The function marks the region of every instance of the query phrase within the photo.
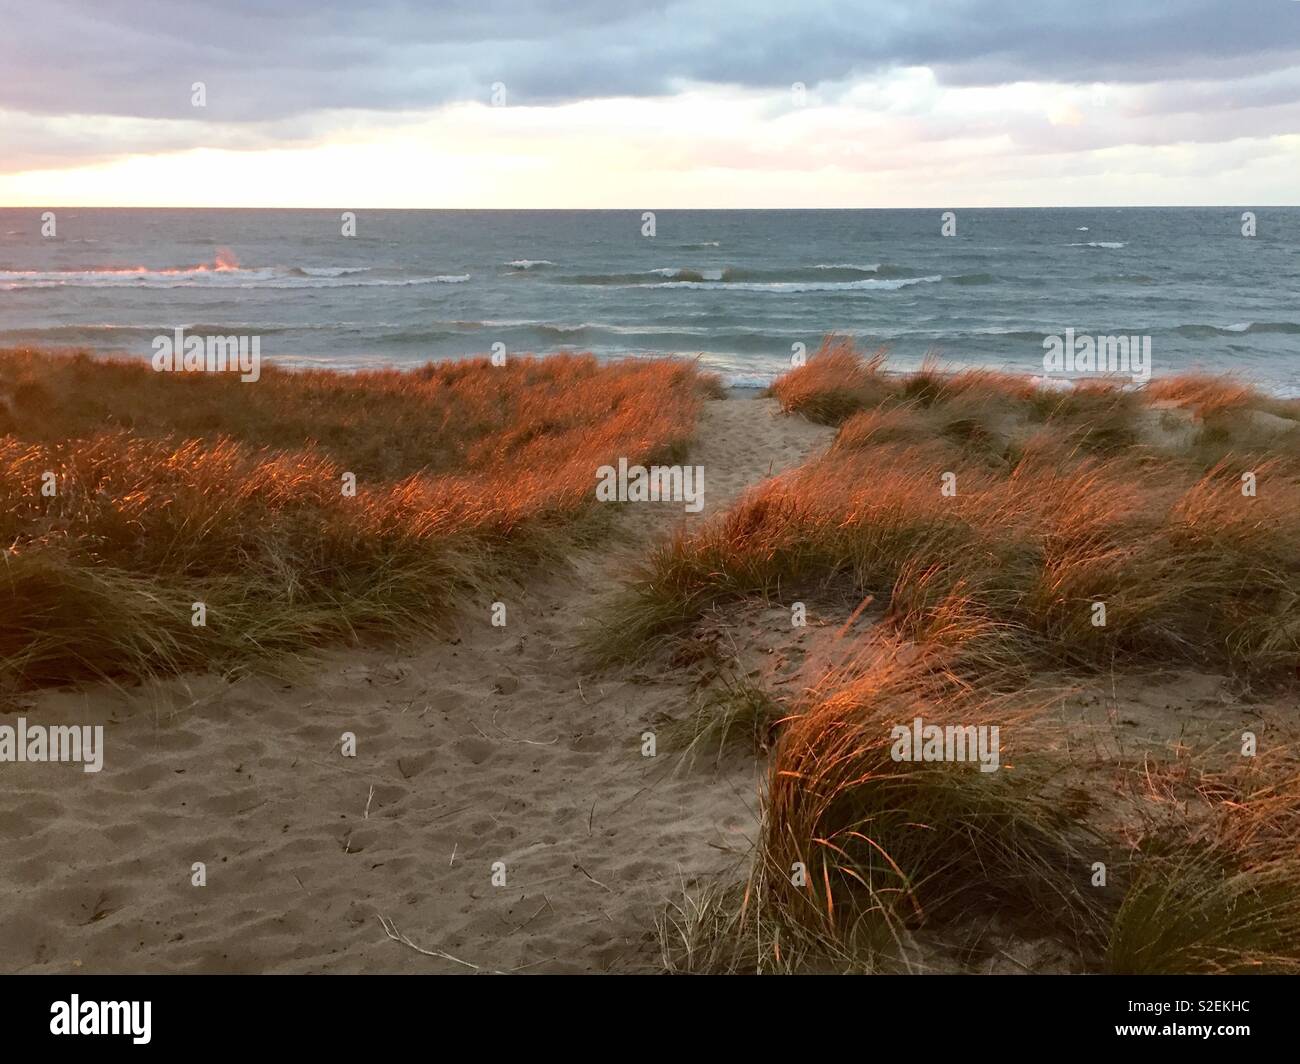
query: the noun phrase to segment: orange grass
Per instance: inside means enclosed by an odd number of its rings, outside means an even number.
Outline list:
[[[1159,467],[1148,469],[1117,459],[1090,458],[1062,466],[1032,452],[1004,473],[961,460],[937,445],[886,443],[864,450],[838,450],[754,489],[729,512],[693,534],[680,533],[651,559],[650,573],[627,603],[618,638],[648,641],[678,628],[718,603],[743,595],[789,597],[831,582],[888,601],[888,621],[919,641],[941,620],[950,625],[953,612],[997,625],[990,631],[977,626],[977,638],[1009,668],[1018,663],[1095,667],[1123,660],[1183,660],[1219,664],[1246,677],[1294,679],[1300,660],[1300,483],[1268,465],[1256,468],[1258,495],[1243,497],[1238,469],[1224,465],[1200,477],[1175,479]],[[956,474],[956,497],[941,494],[944,473]],[[1105,604],[1105,625],[1094,625],[1093,603]]]
[[[1265,422],[1267,435],[1225,418],[1270,405],[1255,393],[1219,379],[1176,378],[1140,393],[1102,380],[1049,392],[1026,380],[983,371],[942,375],[932,362],[913,375],[888,376],[879,354],[862,358],[844,341],[829,341],[817,355],[771,389],[786,409],[841,426],[829,452],[751,490],[726,513],[694,531],[682,530],[650,559],[644,578],[622,604],[603,650],[627,658],[743,597],[852,601],[868,595],[887,606],[883,619],[856,638],[857,660],[822,676],[781,722],[772,756],[759,852],[742,899],[712,897],[662,925],[678,938],[669,966],[691,970],[871,970],[881,957],[915,958],[915,935],[997,917],[1002,927],[1061,937],[1084,967],[1117,971],[1292,971],[1300,967],[1300,862],[1293,854],[1300,794],[1295,772],[1197,772],[1181,793],[1131,795],[1132,837],[1090,817],[1091,795],[1065,783],[1077,769],[1049,748],[1040,713],[1053,699],[1040,673],[1180,662],[1228,670],[1244,684],[1294,685],[1300,670],[1300,466],[1294,459],[1294,429]],[[1000,771],[983,775],[972,764],[898,763],[891,758],[890,726],[918,717],[934,725],[999,726],[1006,748]],[[1186,408],[1197,442],[1184,454],[1151,429],[1152,402]],[[1110,887],[1097,890],[1090,879],[1098,859],[1113,872]]]
[[[680,971],[920,971],[953,966],[995,925],[993,939],[1052,940],[1065,949],[1069,969],[1146,974],[1300,972],[1300,864],[1293,841],[1300,824],[1300,768],[1293,751],[1278,749],[1257,761],[1178,753],[1172,760],[1112,765],[1113,790],[1059,751],[1049,753],[1051,726],[1044,712],[1060,694],[1047,691],[993,692],[951,667],[965,648],[913,645],[875,632],[849,663],[824,675],[785,718],[771,761],[757,856],[743,891],[705,890],[660,923],[667,967]],[[1001,766],[983,774],[974,763],[895,761],[891,728],[920,716],[926,724],[1000,728]]]
[[[786,597],[828,585],[889,602],[888,622],[909,638],[925,641],[938,626],[959,640],[962,616],[971,619],[988,654],[983,667],[1101,666],[1123,661],[1185,660],[1219,665],[1247,679],[1294,681],[1300,664],[1300,469],[1284,455],[1228,453],[1210,468],[1149,448],[1100,446],[1119,391],[1104,385],[1054,399],[1069,422],[1035,424],[1013,440],[984,428],[978,405],[953,420],[947,390],[925,408],[916,399],[924,390],[900,378],[894,391],[911,391],[914,399],[859,412],[845,421],[830,452],[751,490],[731,510],[694,532],[681,531],[651,558],[646,576],[624,602],[607,651],[617,657],[677,631],[720,602],[746,595]],[[1009,386],[996,375],[966,374],[942,386],[959,399],[991,387],[1003,394]],[[1105,624],[1094,624],[1095,603],[1105,606]],[[1243,491],[1246,473],[1254,477],[1254,495]],[[849,357],[835,348],[829,361]]]
[[[1053,790],[1053,773],[1024,752],[1044,697],[991,692],[969,683],[943,665],[944,653],[921,653],[901,641],[887,639],[866,649],[855,663],[824,676],[807,695],[805,708],[789,717],[771,763],[762,855],[773,868],[806,867],[807,884],[774,874],[770,881],[784,910],[832,937],[850,936],[859,921],[881,921],[901,939],[903,929],[975,912],[1061,921],[1085,938],[1096,933],[1094,906],[1082,887],[1095,845],[1072,822]],[[927,725],[999,728],[1002,765],[994,772],[982,773],[977,764],[893,760],[892,726],[910,726],[917,716]]]
[[[1132,847],[1125,890],[1109,931],[1104,960],[1106,970],[1127,974],[1296,974],[1300,969],[1300,861],[1294,840],[1300,827],[1300,766],[1294,750],[1275,748],[1267,755],[1239,759],[1228,767],[1203,766],[1184,757],[1171,764],[1144,766],[1139,778],[1141,830]]]
[[[805,365],[792,370],[775,382],[770,390],[787,413],[799,413],[813,421],[845,427],[847,439],[864,430],[851,422],[864,411],[899,416],[920,433],[973,441],[980,449],[997,451],[1035,425],[1045,425],[1062,441],[1097,454],[1168,443],[1152,426],[1164,415],[1198,432],[1198,445],[1181,457],[1208,468],[1230,453],[1283,457],[1300,470],[1300,399],[1274,399],[1231,377],[1196,373],[1157,378],[1140,387],[1126,387],[1119,378],[1080,379],[1064,389],[1050,388],[1029,377],[982,369],[943,371],[932,355],[915,374],[888,372],[884,348],[864,355],[847,339],[831,335]],[[1260,426],[1260,414],[1284,420]]]
[[[693,432],[700,399],[710,384],[689,364],[662,360],[600,364],[590,356],[514,360],[499,369],[484,360],[360,374],[279,372],[268,366],[255,384],[217,375],[155,375],[147,364],[17,351],[0,354],[0,543],[0,659],[7,684],[59,683],[88,676],[139,676],[241,662],[365,631],[403,633],[436,628],[444,612],[466,596],[483,598],[519,565],[552,555],[593,530],[595,470],[604,463],[679,457]],[[207,605],[207,625],[190,624],[194,602]],[[344,473],[356,474],[356,497],[343,494]],[[45,473],[54,474],[55,495],[41,492]]]
[[[1167,378],[1158,378],[1147,384],[1144,390],[1147,398],[1152,401],[1168,402],[1193,407],[1200,415],[1266,401],[1257,390],[1233,378],[1196,373]]]
[[[884,360],[883,350],[868,358],[862,358],[850,340],[830,335],[805,364],[786,373],[772,385],[771,391],[781,404],[783,410],[800,412],[811,420],[829,424],[836,424],[855,411],[882,401],[890,390],[880,370]]]

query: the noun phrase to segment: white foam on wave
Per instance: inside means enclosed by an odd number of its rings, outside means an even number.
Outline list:
[[[1127,246],[1127,242],[1107,241],[1090,241],[1086,242],[1077,242],[1068,244],[1069,247],[1086,247],[1112,249],[1119,249]]]
[[[741,373],[737,374],[723,374],[725,387],[743,389],[761,389],[771,386],[778,374],[766,374]]]
[[[1074,390],[1074,381],[1067,378],[1030,374],[1029,379],[1037,387],[1046,391],[1064,392]]]
[[[660,276],[682,280],[701,280],[713,282],[724,281],[729,271],[721,268],[707,269],[701,269],[670,267],[652,269],[648,272]]]
[[[880,290],[890,291],[917,284],[934,283],[942,280],[941,274],[926,277],[890,279],[868,279],[834,282],[736,282],[675,280],[648,284],[637,284],[630,287],[655,288],[680,288],[714,290],[795,293],[825,291]]]
[[[471,279],[469,274],[406,278],[355,278],[350,275],[367,272],[367,268],[312,268],[285,272],[275,268],[216,268],[200,266],[180,269],[148,269],[143,267],[56,271],[0,271],[0,289],[12,290],[69,287],[105,288],[256,288],[279,289],[350,287],[402,287],[411,285],[463,283]]]

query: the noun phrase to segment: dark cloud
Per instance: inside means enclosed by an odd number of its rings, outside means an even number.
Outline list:
[[[899,65],[929,65],[947,85],[987,85],[1026,80],[1077,82],[1223,79],[1225,97],[1234,78],[1300,65],[1300,3],[1277,0],[962,0],[726,0],[719,2],[560,0],[447,0],[437,3],[293,0],[184,3],[171,0],[0,0],[0,109],[47,116],[77,114],[244,123],[273,121],[341,109],[388,111],[422,109],[457,100],[488,100],[493,83],[504,83],[511,103],[554,103],[593,97],[664,94],[689,81],[761,88],[840,81]],[[198,116],[190,101],[190,85],[206,82],[209,107]]]

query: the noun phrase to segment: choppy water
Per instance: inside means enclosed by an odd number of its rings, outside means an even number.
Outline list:
[[[55,209],[56,237],[42,237],[40,210],[0,209],[0,345],[33,344],[150,354],[152,338],[184,325],[190,332],[259,335],[263,358],[292,364],[397,365],[486,353],[499,342],[511,353],[589,350],[603,356],[671,352],[697,354],[736,384],[765,383],[789,365],[792,343],[814,347],[828,330],[857,335],[865,345],[888,344],[895,367],[911,368],[934,348],[946,363],[1042,371],[1044,336],[1064,333],[1150,335],[1156,375],[1191,368],[1235,372],[1278,393],[1300,395],[1300,208],[958,209],[956,236],[942,236],[940,210],[780,211],[657,211],[655,236],[643,236],[640,211],[358,211],[356,237],[341,236],[341,211]],[[1243,237],[1241,213],[1256,213],[1257,236]]]

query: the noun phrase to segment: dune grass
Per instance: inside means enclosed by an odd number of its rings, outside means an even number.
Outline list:
[[[1184,748],[1100,766],[1081,763],[1048,742],[1050,707],[1060,693],[1039,685],[1009,693],[972,680],[959,660],[968,648],[915,644],[878,632],[860,642],[853,659],[823,675],[782,718],[771,756],[757,848],[746,881],[701,883],[666,910],[658,925],[666,970],[678,972],[867,972],[964,970],[970,946],[994,925],[993,942],[1051,940],[1070,961],[1069,970],[1139,974],[1295,973],[1300,970],[1300,860],[1294,842],[1300,823],[1300,762],[1284,747],[1258,760]],[[896,760],[891,729],[916,717],[936,726],[999,727],[1001,765],[987,774],[972,762]]]
[[[365,633],[401,635],[438,628],[448,610],[472,599],[485,611],[510,574],[595,534],[606,511],[593,505],[596,467],[621,457],[643,462],[679,459],[693,432],[700,399],[718,386],[686,363],[661,360],[600,364],[590,356],[514,360],[499,368],[484,360],[426,366],[409,372],[283,372],[267,366],[256,384],[211,374],[154,374],[146,363],[24,351],[0,352],[0,681],[10,686],[63,683],[92,677],[133,678],[204,668],[227,668]],[[206,624],[194,625],[195,603],[204,604]]]
[[[991,402],[1024,410],[1039,421],[1051,417],[1095,416],[1128,397],[1124,405],[1132,411],[1157,402],[1188,408],[1199,416],[1250,407],[1288,418],[1300,418],[1300,399],[1276,399],[1229,375],[1217,375],[1196,371],[1155,378],[1138,387],[1125,388],[1126,379],[1115,375],[1078,379],[1069,387],[1054,388],[1040,378],[983,368],[952,371],[943,369],[937,355],[928,355],[920,369],[909,373],[890,372],[884,347],[867,354],[860,351],[851,339],[831,334],[803,365],[793,368],[772,384],[770,391],[787,413],[798,413],[818,423],[839,425],[859,411],[894,405],[912,405],[925,408],[972,401],[982,407]]]
[[[710,754],[720,759],[729,746],[744,747],[751,751],[763,752],[769,748],[774,730],[784,715],[782,707],[763,687],[748,680],[724,678],[720,687],[705,693],[692,713],[670,736],[675,745],[681,745],[685,761],[692,762],[702,754]]]
[[[888,623],[917,642],[944,637],[981,643],[987,665],[1018,673],[1045,665],[1096,668],[1127,662],[1192,661],[1222,667],[1246,683],[1293,682],[1300,664],[1300,469],[1284,449],[1226,453],[1206,469],[1196,456],[1129,444],[1131,394],[1102,386],[1051,399],[1042,424],[1028,417],[1019,435],[989,425],[1010,416],[1004,397],[1016,390],[997,374],[976,373],[914,387],[906,377],[891,382],[892,394],[912,397],[848,415],[828,453],[752,489],[730,511],[698,530],[680,533],[651,557],[646,575],[623,600],[596,651],[610,660],[638,654],[683,630],[710,609],[740,597],[785,595],[834,582],[888,603]],[[804,379],[848,358],[840,347],[789,374]],[[857,364],[862,373],[877,373],[870,358]],[[788,397],[783,378],[773,389]]]
[[[1294,848],[1298,791],[1295,767],[1196,769],[1189,778],[1201,801],[1182,796],[1173,807],[1139,785],[1174,764],[1116,765],[1116,774],[1139,783],[1138,794],[1104,793],[1070,782],[1075,765],[1057,756],[1034,756],[1040,722],[1027,695],[1021,706],[946,687],[928,665],[917,669],[884,659],[840,687],[828,686],[790,717],[769,765],[769,784],[758,847],[744,883],[705,881],[666,909],[657,926],[666,970],[692,973],[891,972],[962,971],[1006,942],[1051,940],[1069,960],[1068,970],[1130,974],[1294,974],[1300,971],[1300,860]],[[972,765],[898,763],[888,757],[887,725],[914,712],[933,722],[996,720],[1011,731],[1010,771],[983,776]],[[1126,823],[1141,825],[1135,832],[1117,829],[1116,811]],[[993,948],[978,948],[991,926]]]
[[[1300,764],[1294,750],[1278,749],[1268,756],[1236,759],[1231,765],[1206,763],[1203,757],[1157,766],[1145,766],[1136,774],[1140,829],[1129,858],[1126,889],[1110,928],[1104,962],[1107,971],[1131,974],[1295,974],[1300,971],[1300,857],[1294,844],[1300,825]]]
[[[786,412],[798,412],[812,421],[823,424],[838,424],[857,411],[878,405],[894,394],[895,389],[881,371],[885,358],[883,349],[866,358],[859,354],[851,340],[832,336],[826,339],[816,353],[802,366],[794,368],[774,382],[771,391]]]
[[[1086,888],[1089,855],[1095,852],[1055,792],[1053,766],[1034,762],[1029,736],[1043,707],[1034,696],[989,692],[960,678],[935,656],[915,656],[903,642],[869,648],[864,662],[830,672],[810,693],[804,710],[789,717],[772,760],[762,850],[766,862],[787,874],[772,877],[784,908],[834,938],[839,929],[873,921],[900,941],[905,928],[976,912],[1035,918],[1084,937],[1096,934],[1095,903]],[[891,728],[910,727],[917,716],[933,726],[998,727],[1001,765],[988,773],[972,762],[897,761]],[[806,883],[797,883],[788,872],[798,864],[806,869]]]
[[[1063,466],[1048,457],[1028,454],[1002,473],[925,444],[884,443],[864,451],[839,450],[753,490],[721,519],[692,534],[680,533],[651,559],[651,571],[622,604],[618,622],[608,628],[604,650],[612,656],[635,654],[690,624],[707,610],[742,596],[783,596],[836,579],[888,602],[890,624],[919,641],[942,631],[961,639],[962,618],[970,620],[978,639],[1008,670],[1054,663],[1092,669],[1120,662],[1185,660],[1219,665],[1248,682],[1286,682],[1300,663],[1300,483],[1272,463],[1255,468],[1258,494],[1244,497],[1238,469],[1226,463],[1202,475],[1177,478],[1167,469],[1091,458]],[[942,494],[946,474],[953,474],[956,495]]]
[[[885,614],[858,639],[853,662],[808,679],[806,694],[775,725],[760,841],[744,888],[707,887],[675,906],[660,923],[666,967],[680,971],[916,971],[919,940],[956,942],[970,921],[994,915],[1005,933],[1060,940],[1081,970],[1137,972],[1293,971],[1299,964],[1300,862],[1294,858],[1295,788],[1284,771],[1260,771],[1244,786],[1240,768],[1197,772],[1186,796],[1078,787],[1079,767],[1053,748],[1041,724],[1059,677],[1181,663],[1230,675],[1241,690],[1294,690],[1300,671],[1300,404],[1269,399],[1232,380],[1187,374],[1134,390],[1107,379],[1051,391],[1032,380],[986,371],[887,374],[881,352],[866,356],[832,338],[815,357],[776,382],[771,391],[786,411],[839,427],[829,452],[756,487],[704,527],[680,531],[649,559],[644,576],[620,602],[595,650],[607,660],[629,659],[671,645],[705,615],[743,601],[873,597]],[[969,764],[900,763],[890,756],[890,727],[917,717],[938,725],[1000,727],[1007,764],[987,775]],[[1115,771],[1149,782],[1150,766]],[[723,697],[719,729],[735,711]]]
[[[1186,846],[1165,854],[1156,849],[1135,861],[1135,877],[1112,924],[1104,966],[1112,973],[1144,975],[1185,974],[1293,974],[1300,972],[1300,863],[1293,857],[1281,857],[1246,868],[1238,867],[1235,855],[1207,847]]]

